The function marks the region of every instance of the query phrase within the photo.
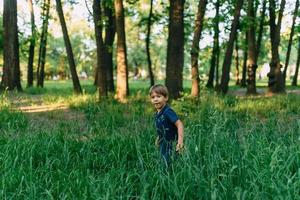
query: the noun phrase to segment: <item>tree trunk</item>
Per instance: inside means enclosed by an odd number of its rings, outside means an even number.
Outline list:
[[[256,55],[256,62],[257,62],[259,57],[261,45],[262,37],[263,36],[264,24],[266,12],[266,6],[267,0],[264,0],[263,3],[260,19],[259,31],[257,40]]]
[[[152,64],[150,54],[150,41],[151,27],[152,23],[153,7],[153,0],[150,0],[150,8],[148,20],[147,27],[146,45],[147,59],[148,63],[148,67],[150,82],[150,86],[153,86],[154,84],[154,77],[152,69]]]
[[[74,91],[77,94],[81,94],[82,92],[82,91],[79,80],[77,75],[75,63],[73,53],[72,48],[68,34],[67,27],[65,21],[62,7],[61,2],[61,0],[56,0],[56,5],[57,11],[60,21],[62,29],[65,45],[67,53],[68,60],[70,68],[72,79]]]
[[[274,0],[270,0],[269,3],[270,22],[269,20],[270,27],[270,31],[272,56],[270,66],[270,71],[268,74],[269,80],[268,85],[269,89],[269,93],[280,93],[285,91],[284,81],[282,71],[281,73],[281,68],[279,52],[280,36],[281,23],[284,9],[285,5],[285,0],[281,0],[277,26],[276,24],[276,20],[275,7],[276,5]]]
[[[36,33],[35,22],[33,6],[32,0],[28,0],[29,12],[30,10],[31,18],[31,36],[29,50],[28,66],[27,77],[27,87],[32,87],[33,85],[33,69],[34,53],[36,37]]]
[[[297,86],[297,82],[299,69],[300,61],[300,37],[298,37],[298,50],[297,59],[295,72],[292,82],[292,86]]]
[[[46,48],[47,44],[48,26],[49,17],[50,7],[50,0],[46,0],[44,1],[43,10],[43,15],[42,15],[44,19],[43,18],[42,32],[40,42],[39,56],[38,60],[37,75],[37,86],[40,87],[44,87],[44,74],[46,58]]]
[[[246,30],[245,35],[245,44],[244,48],[243,52],[244,50],[243,61],[242,74],[241,85],[240,83],[241,87],[246,87],[247,83],[246,85],[247,68],[248,52],[248,38],[247,34],[248,34]]]
[[[248,52],[247,67],[248,77],[247,90],[247,94],[252,95],[257,93],[256,90],[256,71],[257,67],[256,56],[257,56],[256,49],[255,28],[255,19],[254,4],[253,0],[248,0],[248,6],[247,13],[249,20],[248,35],[247,33],[248,39]]]
[[[19,50],[18,30],[17,21],[17,0],[4,0],[3,15],[3,62],[4,60],[3,69],[3,73],[1,85],[2,89],[14,90],[16,88],[20,91],[22,90],[20,78],[20,73]]]
[[[97,50],[97,69],[98,77],[97,86],[99,90],[99,98],[108,96],[107,95],[106,76],[106,67],[105,65],[104,44],[102,36],[102,25],[101,8],[101,4],[100,0],[94,0],[93,3],[93,16],[94,20],[95,34]]]
[[[199,70],[198,66],[199,48],[199,42],[201,38],[201,35],[203,27],[204,18],[207,2],[207,0],[199,0],[197,14],[195,22],[194,35],[192,44],[191,55],[191,65],[192,81],[191,96],[195,97],[199,97],[200,83]]]
[[[214,86],[213,81],[214,83],[214,77],[216,73],[216,87],[218,84],[218,68],[219,62],[218,64],[219,48],[219,10],[220,4],[219,0],[217,0],[215,4],[216,12],[214,20],[214,27],[213,48],[211,58],[209,74],[209,78],[207,83],[206,86],[208,88],[213,88]]]
[[[286,79],[286,74],[289,63],[290,55],[293,39],[295,26],[295,22],[297,17],[299,5],[299,0],[296,0],[295,8],[293,16],[291,31],[289,39],[287,52],[286,57],[284,69],[283,74],[284,81],[284,85],[285,85]]]
[[[129,93],[128,84],[128,75],[127,54],[126,45],[125,26],[124,9],[123,4],[123,0],[116,0],[114,1],[115,9],[116,21],[117,43],[117,85],[116,98],[120,100],[120,101],[124,101]]]
[[[107,19],[107,24],[105,27],[105,36],[104,40],[105,44],[105,58],[106,72],[107,86],[107,90],[110,92],[114,92],[115,88],[114,84],[113,71],[113,46],[115,35],[116,30],[115,27],[115,18],[113,10],[113,5],[107,5],[104,1],[104,12]]]
[[[234,41],[236,37],[238,25],[239,23],[240,12],[243,4],[243,0],[237,0],[237,5],[236,3],[234,18],[231,26],[231,30],[229,40],[228,42],[224,60],[222,70],[221,84],[220,87],[222,93],[225,94],[226,94],[228,90],[228,86],[230,77],[229,76],[233,50]]]
[[[168,27],[169,31],[168,36],[167,55],[166,78],[166,85],[169,90],[170,98],[176,99],[180,97],[183,90],[183,76],[182,71],[183,73],[184,51],[184,0],[170,0],[169,21],[169,25]]]
[[[239,49],[238,38],[238,32],[236,36],[235,49],[235,56],[236,72],[236,85],[239,85],[240,84],[239,73],[239,57],[238,53]]]

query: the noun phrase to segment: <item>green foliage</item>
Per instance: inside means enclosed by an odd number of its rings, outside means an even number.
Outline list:
[[[3,24],[2,26],[3,22],[3,17],[1,14],[0,19],[0,53],[4,52],[3,51]]]
[[[156,136],[153,121],[153,109],[148,99],[147,91],[141,82],[132,83],[134,88],[127,104],[116,102],[111,96],[106,100],[99,102],[91,89],[86,88],[87,94],[79,97],[66,92],[71,85],[60,88],[63,84],[46,82],[48,89],[43,98],[43,102],[52,103],[63,102],[69,105],[73,114],[69,116],[60,111],[43,113],[29,114],[14,112],[6,106],[0,113],[1,129],[7,134],[0,134],[0,177],[2,181],[0,188],[0,198],[51,199],[115,199],[122,198],[163,199],[167,198],[174,199],[233,199],[237,198],[254,199],[274,199],[279,198],[298,199],[300,148],[299,141],[300,123],[299,118],[300,110],[299,105],[300,96],[290,94],[271,97],[245,97],[219,96],[203,90],[200,102],[196,103],[185,95],[182,99],[172,102],[172,106],[183,120],[185,127],[185,151],[173,164],[169,171],[165,172],[162,168],[158,151],[153,144]],[[8,96],[3,96],[1,102],[8,102]],[[25,90],[25,95],[34,91]]]

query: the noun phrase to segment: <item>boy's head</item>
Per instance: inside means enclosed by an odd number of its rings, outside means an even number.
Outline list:
[[[155,92],[156,93],[161,95],[167,98],[169,94],[168,95],[168,91],[167,87],[161,84],[158,84],[154,85],[150,88],[149,93],[150,97],[151,95],[151,94]]]
[[[149,91],[150,99],[151,97],[151,102],[157,110],[158,111],[160,111],[166,104],[168,100],[168,90],[166,86],[159,84],[152,86]]]

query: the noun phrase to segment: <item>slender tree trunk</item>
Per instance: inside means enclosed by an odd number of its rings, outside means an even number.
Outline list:
[[[221,84],[220,88],[223,94],[226,94],[228,90],[228,86],[230,77],[229,76],[231,63],[233,50],[234,41],[236,37],[238,25],[239,23],[240,12],[243,4],[243,0],[237,0],[237,5],[236,3],[234,18],[231,26],[231,30],[229,40],[228,42],[224,60],[222,70]]]
[[[283,72],[284,84],[285,85],[286,80],[286,76],[287,70],[289,63],[290,55],[293,39],[295,26],[295,22],[298,14],[299,2],[299,0],[296,0],[295,8],[293,16],[291,31],[289,39],[287,52],[286,57],[285,64]]]
[[[207,88],[213,88],[214,86],[213,81],[214,83],[214,77],[216,74],[216,87],[218,83],[217,81],[218,77],[217,78],[218,70],[218,64],[217,59],[219,51],[219,9],[220,3],[219,5],[219,0],[217,0],[215,5],[216,11],[215,17],[214,20],[214,27],[213,48],[210,63],[209,77],[208,81],[206,85]]]
[[[215,64],[216,68],[215,73],[216,78],[215,85],[215,89],[216,89],[220,87],[219,72],[220,54],[219,39],[218,40],[217,44],[216,57],[216,66]]]
[[[241,87],[246,87],[246,83],[247,69],[248,52],[248,36],[247,36],[248,34],[246,30],[245,35],[245,46],[242,48],[244,48],[243,53],[244,51],[243,60],[242,74],[241,85],[240,83]]]
[[[281,23],[284,9],[285,5],[285,0],[281,0],[280,8],[279,13],[277,25],[276,24],[276,20],[275,7],[276,5],[274,0],[269,0],[270,23],[270,31],[272,56],[270,66],[270,71],[268,74],[269,80],[268,85],[269,89],[269,93],[280,93],[285,91],[284,81],[282,71],[281,73],[281,68],[279,52],[280,36]]]
[[[124,101],[129,93],[128,82],[128,73],[127,56],[126,43],[125,26],[124,9],[123,4],[123,0],[116,0],[114,1],[115,9],[116,22],[117,42],[117,85],[116,98],[120,100],[120,101]]]
[[[47,44],[48,26],[49,17],[50,7],[50,0],[46,0],[44,1],[43,10],[43,19],[42,32],[40,42],[39,56],[38,60],[37,77],[37,86],[40,87],[44,87],[44,76],[46,57],[46,48]]]
[[[31,16],[31,35],[29,51],[28,65],[27,78],[27,87],[32,87],[33,85],[33,69],[34,53],[36,37],[36,33],[35,22],[33,6],[32,0],[28,0],[28,4]]]
[[[182,71],[183,73],[184,51],[184,0],[170,0],[169,20],[169,24],[168,28],[169,32],[168,35],[167,56],[166,79],[166,85],[169,90],[170,98],[176,99],[180,97],[183,90],[183,76]]]
[[[256,56],[256,62],[257,62],[259,57],[261,45],[262,37],[263,36],[264,24],[266,12],[266,6],[267,0],[263,0],[263,4],[260,18],[259,31],[257,39]]]
[[[99,90],[99,98],[108,96],[107,95],[106,76],[106,71],[104,49],[104,44],[102,36],[102,29],[101,4],[100,0],[94,0],[93,3],[93,16],[94,20],[95,34],[97,50],[97,65],[98,81],[97,85]]]
[[[61,0],[56,0],[56,5],[57,11],[60,21],[62,29],[65,45],[67,53],[68,60],[70,68],[72,79],[74,91],[77,94],[81,94],[82,92],[82,91],[78,77],[76,70],[76,67],[73,54],[71,43],[68,34],[67,27],[65,21],[62,7]]]
[[[238,53],[239,49],[238,38],[238,32],[236,36],[235,49],[235,56],[236,72],[236,85],[239,85],[240,84],[239,73],[239,57]]]
[[[150,82],[150,86],[154,85],[154,77],[152,69],[152,64],[150,54],[150,41],[151,27],[152,23],[153,7],[153,0],[150,0],[150,8],[148,20],[147,27],[146,45],[147,59],[148,63],[148,67]]]
[[[3,57],[4,61],[3,72],[1,87],[3,89],[13,90],[16,88],[20,91],[22,90],[20,78],[20,73],[19,50],[18,30],[17,21],[17,0],[4,0],[3,13]]]
[[[247,94],[251,95],[257,93],[256,90],[256,73],[257,65],[256,58],[257,56],[256,49],[255,28],[255,18],[254,5],[254,1],[252,0],[248,0],[248,6],[247,13],[249,20],[248,35],[247,33],[248,39],[248,54],[247,65],[248,79],[247,90]]]
[[[215,4],[216,12],[214,20],[214,27],[213,48],[211,58],[210,66],[209,77],[206,87],[209,88],[213,88],[214,86],[213,81],[214,83],[214,77],[216,74],[216,87],[218,84],[218,68],[219,62],[218,64],[219,48],[219,10],[220,4],[219,0],[217,0]]]
[[[191,65],[192,81],[191,96],[195,97],[199,97],[200,84],[199,69],[198,63],[199,51],[199,42],[201,38],[201,35],[203,27],[204,18],[207,2],[207,0],[199,0],[197,14],[195,22],[194,34],[193,39],[191,53]]]
[[[297,86],[297,82],[299,70],[300,60],[300,37],[298,37],[298,50],[297,59],[295,72],[292,82],[292,86]]]
[[[220,33],[219,27],[219,12],[220,4],[220,0],[217,0],[217,6],[216,4],[217,14],[216,12],[217,20],[217,24],[218,24],[215,28],[216,33],[217,32],[215,37],[216,39],[216,50],[215,48],[216,59],[215,63],[216,69],[215,76],[216,74],[215,89],[216,89],[220,87],[219,74],[219,69],[220,57],[220,53],[219,36],[219,31]]]
[[[107,82],[107,90],[110,92],[114,92],[115,89],[113,75],[113,46],[115,35],[116,30],[115,25],[115,18],[113,10],[113,5],[110,6],[108,5],[104,2],[104,12],[107,19],[107,24],[105,27],[105,36],[104,40],[105,44],[105,61],[107,68],[106,72],[107,72],[106,76]]]

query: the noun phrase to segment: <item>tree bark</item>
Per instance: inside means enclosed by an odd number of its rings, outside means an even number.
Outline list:
[[[287,70],[289,63],[290,55],[293,39],[295,26],[295,22],[297,17],[299,5],[299,0],[296,0],[294,13],[293,16],[291,31],[289,39],[287,52],[286,57],[285,64],[283,72],[284,86],[286,82],[286,76]]]
[[[266,12],[266,6],[267,0],[263,0],[263,4],[261,13],[260,20],[259,31],[257,39],[257,45],[256,50],[257,48],[256,55],[256,62],[257,62],[259,57],[261,45],[262,37],[263,36],[264,24]]]
[[[297,59],[295,72],[292,82],[292,86],[297,86],[297,82],[299,70],[300,60],[300,37],[298,37],[298,50]]]
[[[3,72],[1,85],[1,89],[15,90],[15,88],[20,91],[22,90],[20,78],[20,72],[19,49],[18,31],[17,20],[17,0],[4,0],[3,13],[3,62],[4,60],[3,68]]]
[[[246,85],[247,68],[248,52],[248,38],[247,34],[248,34],[246,30],[245,35],[245,44],[243,52],[244,52],[243,59],[242,75],[241,84],[240,83],[241,87],[246,87],[247,83]]]
[[[115,18],[113,9],[113,5],[108,5],[108,4],[104,2],[104,13],[107,19],[107,24],[105,27],[105,36],[104,40],[105,46],[105,65],[107,66],[106,68],[107,90],[110,92],[114,92],[115,88],[114,84],[113,71],[113,46],[116,30],[115,22]]]
[[[270,22],[269,20],[270,27],[270,31],[272,56],[270,66],[270,71],[268,74],[269,79],[268,86],[269,87],[268,92],[271,93],[281,93],[285,91],[284,81],[282,71],[281,73],[281,68],[279,52],[280,36],[281,23],[284,9],[285,5],[285,0],[281,1],[278,19],[277,26],[276,24],[276,20],[275,7],[276,5],[274,0],[269,0],[269,4]]]
[[[199,50],[199,42],[201,38],[201,35],[203,27],[204,18],[207,2],[207,0],[199,0],[197,14],[195,22],[194,34],[193,39],[191,53],[191,65],[192,81],[191,96],[195,97],[199,97],[200,85],[199,68],[198,64]]]
[[[33,69],[34,53],[36,37],[36,31],[35,22],[33,6],[32,0],[28,0],[28,4],[31,17],[31,36],[29,50],[28,66],[27,69],[27,87],[32,87],[33,85]]]
[[[183,76],[182,71],[183,73],[184,51],[184,0],[170,0],[169,22],[168,31],[169,29],[168,36],[167,55],[166,78],[166,85],[169,90],[170,98],[176,99],[180,97],[183,90]]]
[[[116,98],[121,101],[127,100],[126,99],[127,95],[129,95],[128,80],[128,75],[127,54],[126,43],[125,26],[124,9],[123,4],[123,0],[116,0],[114,1],[115,9],[116,22],[117,42],[117,85]]]
[[[37,75],[37,86],[40,87],[44,87],[44,76],[46,57],[46,48],[47,44],[48,26],[49,17],[50,7],[50,0],[45,0],[43,6],[43,15],[42,13],[43,19],[42,32],[40,42],[39,56],[38,60]]]
[[[221,84],[220,87],[222,93],[225,94],[226,94],[228,90],[228,86],[230,77],[229,78],[231,62],[232,58],[234,41],[236,37],[238,24],[239,22],[240,12],[243,4],[243,0],[237,0],[237,5],[236,3],[234,18],[231,26],[231,30],[229,40],[228,42],[224,60],[222,70]]]
[[[152,65],[150,53],[150,41],[151,27],[152,23],[153,7],[153,0],[150,0],[150,8],[148,20],[147,24],[147,28],[146,45],[146,49],[147,57],[148,67],[150,82],[150,86],[153,86],[154,84],[154,77],[152,69]]]
[[[214,22],[214,26],[213,47],[210,64],[209,77],[208,81],[206,85],[207,88],[213,88],[214,86],[213,81],[214,83],[214,76],[216,76],[216,87],[219,84],[218,79],[219,57],[219,12],[220,2],[221,1],[217,0],[215,4],[216,13],[215,15]]]
[[[106,76],[106,71],[104,49],[104,44],[102,36],[102,29],[101,4],[101,0],[94,0],[93,3],[93,14],[94,22],[95,34],[97,50],[97,68],[98,78],[97,85],[99,92],[99,98],[108,96],[107,95]]]
[[[76,70],[76,67],[73,54],[71,43],[68,34],[67,27],[65,21],[62,7],[61,0],[56,0],[56,7],[57,11],[60,21],[62,29],[65,45],[67,53],[68,60],[72,79],[74,92],[77,94],[81,94],[82,92],[82,91],[78,77]]]
[[[257,56],[256,49],[255,28],[255,18],[254,5],[254,1],[252,0],[248,0],[248,6],[247,13],[249,20],[248,35],[247,33],[248,39],[248,50],[247,69],[248,74],[247,93],[248,95],[252,95],[257,93],[256,90],[256,73],[257,65],[256,58]]]
[[[236,85],[239,85],[240,84],[239,73],[239,54],[238,56],[239,47],[238,40],[239,42],[238,37],[238,32],[236,36],[235,49],[235,56],[236,72]]]

